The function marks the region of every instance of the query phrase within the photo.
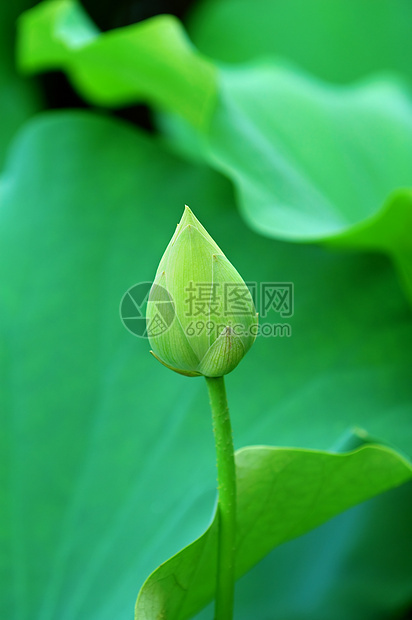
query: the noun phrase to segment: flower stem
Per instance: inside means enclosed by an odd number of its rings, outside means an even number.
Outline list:
[[[232,432],[224,380],[223,376],[215,378],[206,377],[212,413],[217,459],[218,499],[218,553],[217,576],[215,608],[215,620],[229,620],[233,619],[234,595],[234,575],[236,532],[236,478]]]

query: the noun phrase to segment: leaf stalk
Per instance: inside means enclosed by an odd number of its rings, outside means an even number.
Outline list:
[[[206,377],[212,414],[217,460],[218,499],[218,550],[215,607],[215,620],[229,620],[233,619],[234,597],[236,536],[236,478],[232,432],[224,380],[223,377]]]

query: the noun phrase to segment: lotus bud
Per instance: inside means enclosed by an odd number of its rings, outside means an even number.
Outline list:
[[[146,316],[148,337],[152,348],[151,353],[165,366],[183,375],[217,377],[227,374],[235,368],[253,344],[256,336],[258,318],[250,292],[242,278],[198,220],[187,206],[181,220],[161,260],[149,295]]]

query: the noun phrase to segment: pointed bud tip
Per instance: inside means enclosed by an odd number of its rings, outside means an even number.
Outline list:
[[[194,215],[192,211],[189,207],[188,205],[185,205],[181,220],[182,220],[185,218],[190,218],[190,219],[194,217]]]

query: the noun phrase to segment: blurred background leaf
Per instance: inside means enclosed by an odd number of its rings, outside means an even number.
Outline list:
[[[373,253],[344,255],[313,246],[295,245],[264,238],[247,229],[237,214],[230,184],[218,174],[171,154],[155,137],[146,137],[127,126],[91,114],[46,115],[29,124],[13,147],[1,182],[0,249],[0,364],[1,468],[0,521],[1,617],[76,620],[130,618],[137,591],[150,571],[201,533],[209,522],[215,498],[213,442],[204,386],[170,374],[148,357],[146,344],[131,338],[118,319],[118,305],[125,290],[137,281],[150,279],[186,201],[191,206],[248,281],[294,281],[296,294],[291,338],[261,338],[236,373],[228,377],[236,447],[253,443],[337,450],[351,427],[358,424],[396,449],[411,455],[410,309],[406,305],[386,258]],[[287,620],[384,620],[404,615],[412,603],[411,490],[410,483],[346,512],[316,530],[275,550],[238,585],[236,616],[241,619],[281,617]],[[239,62],[276,54],[276,68],[312,89],[320,84],[278,57],[283,56],[323,79],[339,83],[367,77],[369,71],[395,71],[410,80],[409,30],[411,6],[408,0],[329,2],[294,0],[195,3],[188,32],[201,51],[219,60]],[[144,83],[146,102],[175,107],[174,84],[195,78],[192,99],[190,81],[182,88],[194,110],[193,121],[206,130],[215,104],[215,69],[189,43],[177,21],[165,19],[166,29],[173,24],[186,73],[175,72],[161,98],[152,94],[157,85]],[[0,161],[16,128],[38,108],[31,83],[17,78],[13,69],[13,21],[26,2],[0,8],[2,101]],[[410,280],[410,190],[398,190],[387,202],[371,207],[372,220],[351,229],[351,245],[374,251],[398,245],[404,277]],[[394,118],[382,156],[390,166],[398,146],[409,154],[408,122],[402,126],[411,99],[402,81],[389,77],[368,79],[370,92],[388,94]],[[83,4],[103,29],[126,24],[184,3],[119,1],[116,5],[86,0]],[[100,34],[77,4],[77,19],[67,19],[74,4],[65,2],[66,20],[60,21],[57,40],[79,44]],[[49,106],[85,106],[60,73],[46,74],[38,84]],[[175,129],[173,148],[198,161],[205,157],[205,142],[169,117],[158,125]],[[153,128],[150,109],[115,111]],[[93,57],[105,75],[119,73],[109,56]],[[50,31],[39,31],[37,55],[50,44]],[[361,92],[357,85],[340,91],[323,83],[324,94]],[[151,46],[149,57],[156,67],[168,61]],[[381,168],[370,184],[386,183]],[[396,124],[401,133],[394,148],[392,129]],[[234,76],[239,69],[223,69],[218,75]],[[103,105],[105,79],[100,78],[102,100],[93,102]],[[64,60],[84,50],[63,51]],[[364,153],[371,150],[362,128]],[[194,109],[204,94],[207,107]],[[136,59],[126,58],[121,56],[134,70]],[[111,34],[116,47],[121,32]],[[211,617],[209,608],[200,617]]]
[[[0,6],[0,90],[1,94],[0,101],[0,171],[3,166],[10,140],[22,123],[40,108],[40,95],[33,82],[20,78],[15,68],[15,51],[16,21],[21,12],[33,5],[33,0],[17,0],[12,2],[2,2]]]
[[[286,0],[201,0],[194,5],[187,23],[189,33],[196,46],[204,53],[218,60],[235,63],[244,62],[268,55],[287,58],[311,73],[331,82],[350,82],[366,76],[377,71],[394,71],[404,74],[412,82],[412,64],[410,58],[410,46],[409,25],[412,19],[412,6],[409,0],[381,0],[374,2],[367,0]]]
[[[212,112],[216,95],[216,71],[213,65],[201,57],[191,45],[179,21],[171,16],[158,16],[133,26],[104,33],[99,33],[79,3],[66,0],[50,0],[38,5],[23,15],[20,20],[19,63],[23,70],[30,72],[48,69],[63,69],[67,71],[71,80],[85,98],[101,105],[114,106],[142,100],[172,111],[184,117],[197,128],[203,128],[208,122]]]
[[[220,175],[170,155],[153,140],[115,121],[80,112],[48,114],[30,124],[15,145],[3,179],[0,236],[1,321],[2,329],[2,376],[8,379],[2,394],[2,472],[5,477],[1,511],[3,592],[1,613],[4,617],[52,619],[129,617],[138,589],[149,572],[200,534],[209,522],[215,495],[214,449],[204,382],[175,376],[149,357],[147,342],[132,338],[122,325],[117,312],[122,295],[133,283],[150,279],[186,201],[248,281],[294,281],[296,293],[295,315],[290,320],[293,338],[261,338],[228,382],[236,448],[252,443],[328,449],[355,423],[408,454],[412,443],[410,419],[411,384],[408,363],[412,332],[409,312],[386,260],[360,255],[333,255],[319,247],[291,245],[260,237],[244,226],[235,209],[230,186]],[[400,571],[409,571],[402,557],[395,559]],[[394,607],[407,604],[405,591]],[[280,317],[274,313],[268,320],[279,322]]]
[[[20,37],[20,65],[28,71],[37,71],[51,66],[64,68],[86,98],[109,105],[132,100],[143,100],[181,117],[162,121],[170,140],[193,159],[201,158],[228,176],[237,187],[241,212],[251,227],[265,235],[297,241],[336,241],[340,247],[372,248],[388,252],[399,267],[408,297],[412,300],[412,240],[405,232],[411,225],[412,104],[407,89],[400,83],[384,79],[356,86],[334,87],[272,61],[259,62],[247,67],[222,68],[217,75],[212,63],[202,59],[190,46],[176,20],[170,16],[158,17],[143,23],[98,36],[76,2],[58,0],[40,5],[22,16]]]

